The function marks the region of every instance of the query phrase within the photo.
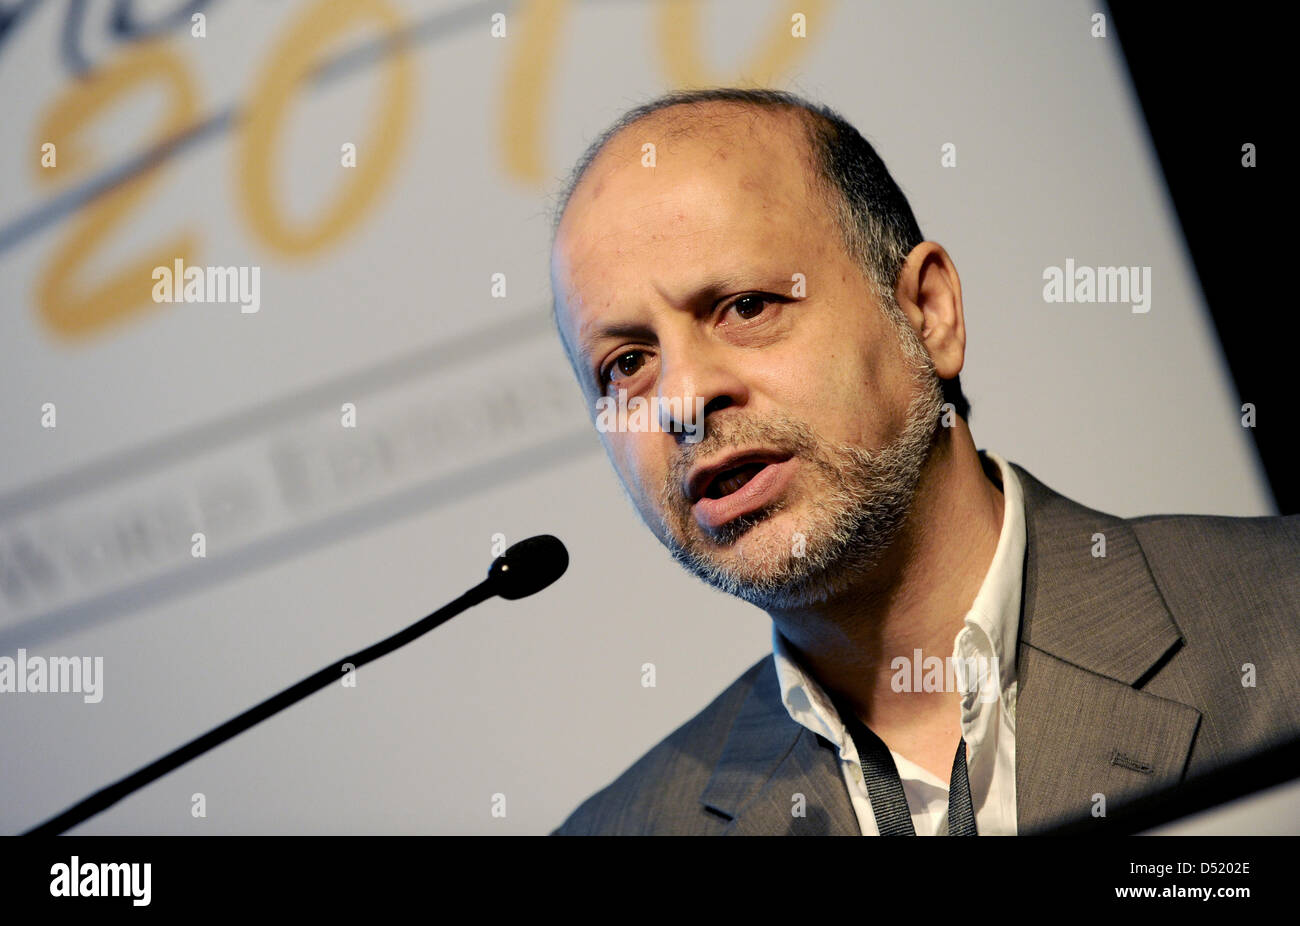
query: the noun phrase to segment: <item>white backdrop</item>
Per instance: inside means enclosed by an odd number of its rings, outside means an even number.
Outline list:
[[[548,203],[584,146],[625,109],[689,80],[776,85],[837,108],[873,142],[911,200],[924,234],[946,246],[961,272],[970,345],[964,380],[976,439],[1069,496],[1121,516],[1171,511],[1254,515],[1274,512],[1229,379],[1130,85],[1114,26],[1093,37],[1094,3],[786,2],[352,3],[356,18],[312,47],[297,29],[333,22],[333,3],[228,0],[205,7],[206,37],[191,36],[188,18],[150,45],[111,33],[111,4],[90,3],[76,43],[93,70],[79,80],[62,37],[72,3],[47,2],[8,27],[0,56],[0,655],[103,656],[103,701],[89,705],[77,694],[0,693],[0,832],[18,832],[324,665],[408,624],[481,579],[494,538],[554,532],[569,546],[572,567],[558,584],[526,602],[489,602],[359,673],[356,688],[331,687],[80,826],[80,833],[545,833],[769,649],[767,616],[692,580],[675,566],[622,499],[548,321]],[[261,267],[261,311],[220,304],[157,305],[104,282],[152,255],[185,246],[187,264]],[[1126,305],[1044,303],[1042,271],[1070,258],[1078,264],[1152,267],[1151,311],[1134,315]],[[131,163],[185,124],[201,127],[142,175]],[[320,217],[355,182],[358,206],[335,223]],[[335,66],[295,84],[294,54]],[[135,4],[143,21],[185,6],[175,1]],[[807,39],[788,39],[791,9],[807,14]],[[59,165],[41,168],[41,144],[56,134]],[[191,557],[191,531],[207,534],[208,557]],[[395,26],[408,41],[396,50],[375,40]],[[357,428],[339,426],[343,403],[357,406]],[[357,145],[357,168],[341,167],[341,145]],[[956,144],[957,167],[940,166],[941,145]],[[643,663],[656,664],[657,687],[641,687]],[[57,408],[57,428],[41,427],[45,402]],[[206,817],[190,813],[196,793],[206,796]]]

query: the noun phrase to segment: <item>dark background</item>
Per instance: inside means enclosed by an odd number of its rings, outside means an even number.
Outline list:
[[[1300,489],[1295,482],[1292,381],[1300,329],[1289,283],[1291,236],[1282,234],[1281,176],[1289,167],[1276,144],[1280,123],[1291,114],[1277,105],[1282,96],[1280,37],[1288,32],[1268,6],[1195,7],[1135,2],[1112,2],[1112,18],[1241,402],[1252,402],[1257,410],[1256,427],[1250,430],[1281,514],[1300,513]],[[1243,143],[1256,145],[1257,167],[1241,167]]]

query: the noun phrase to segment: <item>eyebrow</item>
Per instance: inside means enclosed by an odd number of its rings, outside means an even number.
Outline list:
[[[601,326],[587,336],[580,339],[578,344],[579,358],[587,366],[591,368],[596,347],[601,341],[623,338],[628,338],[651,341],[655,339],[653,330],[645,324],[612,322]],[[698,313],[703,306],[711,307],[723,294],[740,286],[743,279],[759,279],[764,274],[749,272],[726,275],[710,279],[692,291],[682,303],[682,307]]]
[[[580,357],[588,366],[593,365],[595,348],[601,341],[626,338],[645,340],[654,340],[654,332],[646,325],[638,323],[611,323],[600,327],[588,337],[582,340],[579,346]]]

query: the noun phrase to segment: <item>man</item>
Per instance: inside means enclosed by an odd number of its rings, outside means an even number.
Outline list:
[[[640,516],[678,561],[703,580],[764,609],[773,621],[773,652],[578,810],[557,834],[1013,834],[1039,831],[1064,820],[1112,820],[1145,795],[1300,733],[1300,566],[1300,518],[1114,517],[1075,504],[994,453],[976,451],[959,382],[966,340],[960,279],[945,249],[924,239],[905,199],[869,144],[834,112],[781,92],[726,89],[674,94],[633,110],[594,143],[576,167],[557,213],[551,268],[557,325],[611,461]],[[636,418],[598,415],[610,401],[650,410],[650,427],[609,427]]]

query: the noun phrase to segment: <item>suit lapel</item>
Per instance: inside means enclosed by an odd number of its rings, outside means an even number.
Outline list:
[[[814,734],[792,719],[781,701],[774,661],[768,656],[732,726],[725,746],[701,799],[707,808],[732,820],[725,835],[858,835],[860,830],[839,769],[837,754]]]
[[[1046,487],[1019,466],[1012,465],[1023,487],[1027,536],[1024,585],[1017,663],[1016,754],[1017,830],[1024,834],[1042,830],[1057,822],[1091,820],[1103,806],[1111,819],[1128,799],[1181,782],[1201,715],[1195,708],[1144,692],[1139,687],[1184,641],[1157,588],[1134,532],[1123,520],[1079,505]],[[1104,535],[1105,557],[1092,555],[1101,542]]]
[[[1197,709],[1144,692],[1139,687],[1184,641],[1156,586],[1134,532],[1122,519],[1086,508],[1055,492],[1012,463],[1023,489],[1027,535],[1017,663],[1016,750],[1017,829],[1022,835],[1041,831],[1056,823],[1091,819],[1103,805],[1109,818],[1131,798],[1181,782],[1200,719]],[[781,702],[774,662],[768,657],[745,700],[700,801],[732,822],[723,832],[732,835],[857,835],[860,831],[833,748],[792,719]],[[1106,556],[1092,556],[1102,534]],[[799,794],[803,796],[804,816],[794,814]]]

